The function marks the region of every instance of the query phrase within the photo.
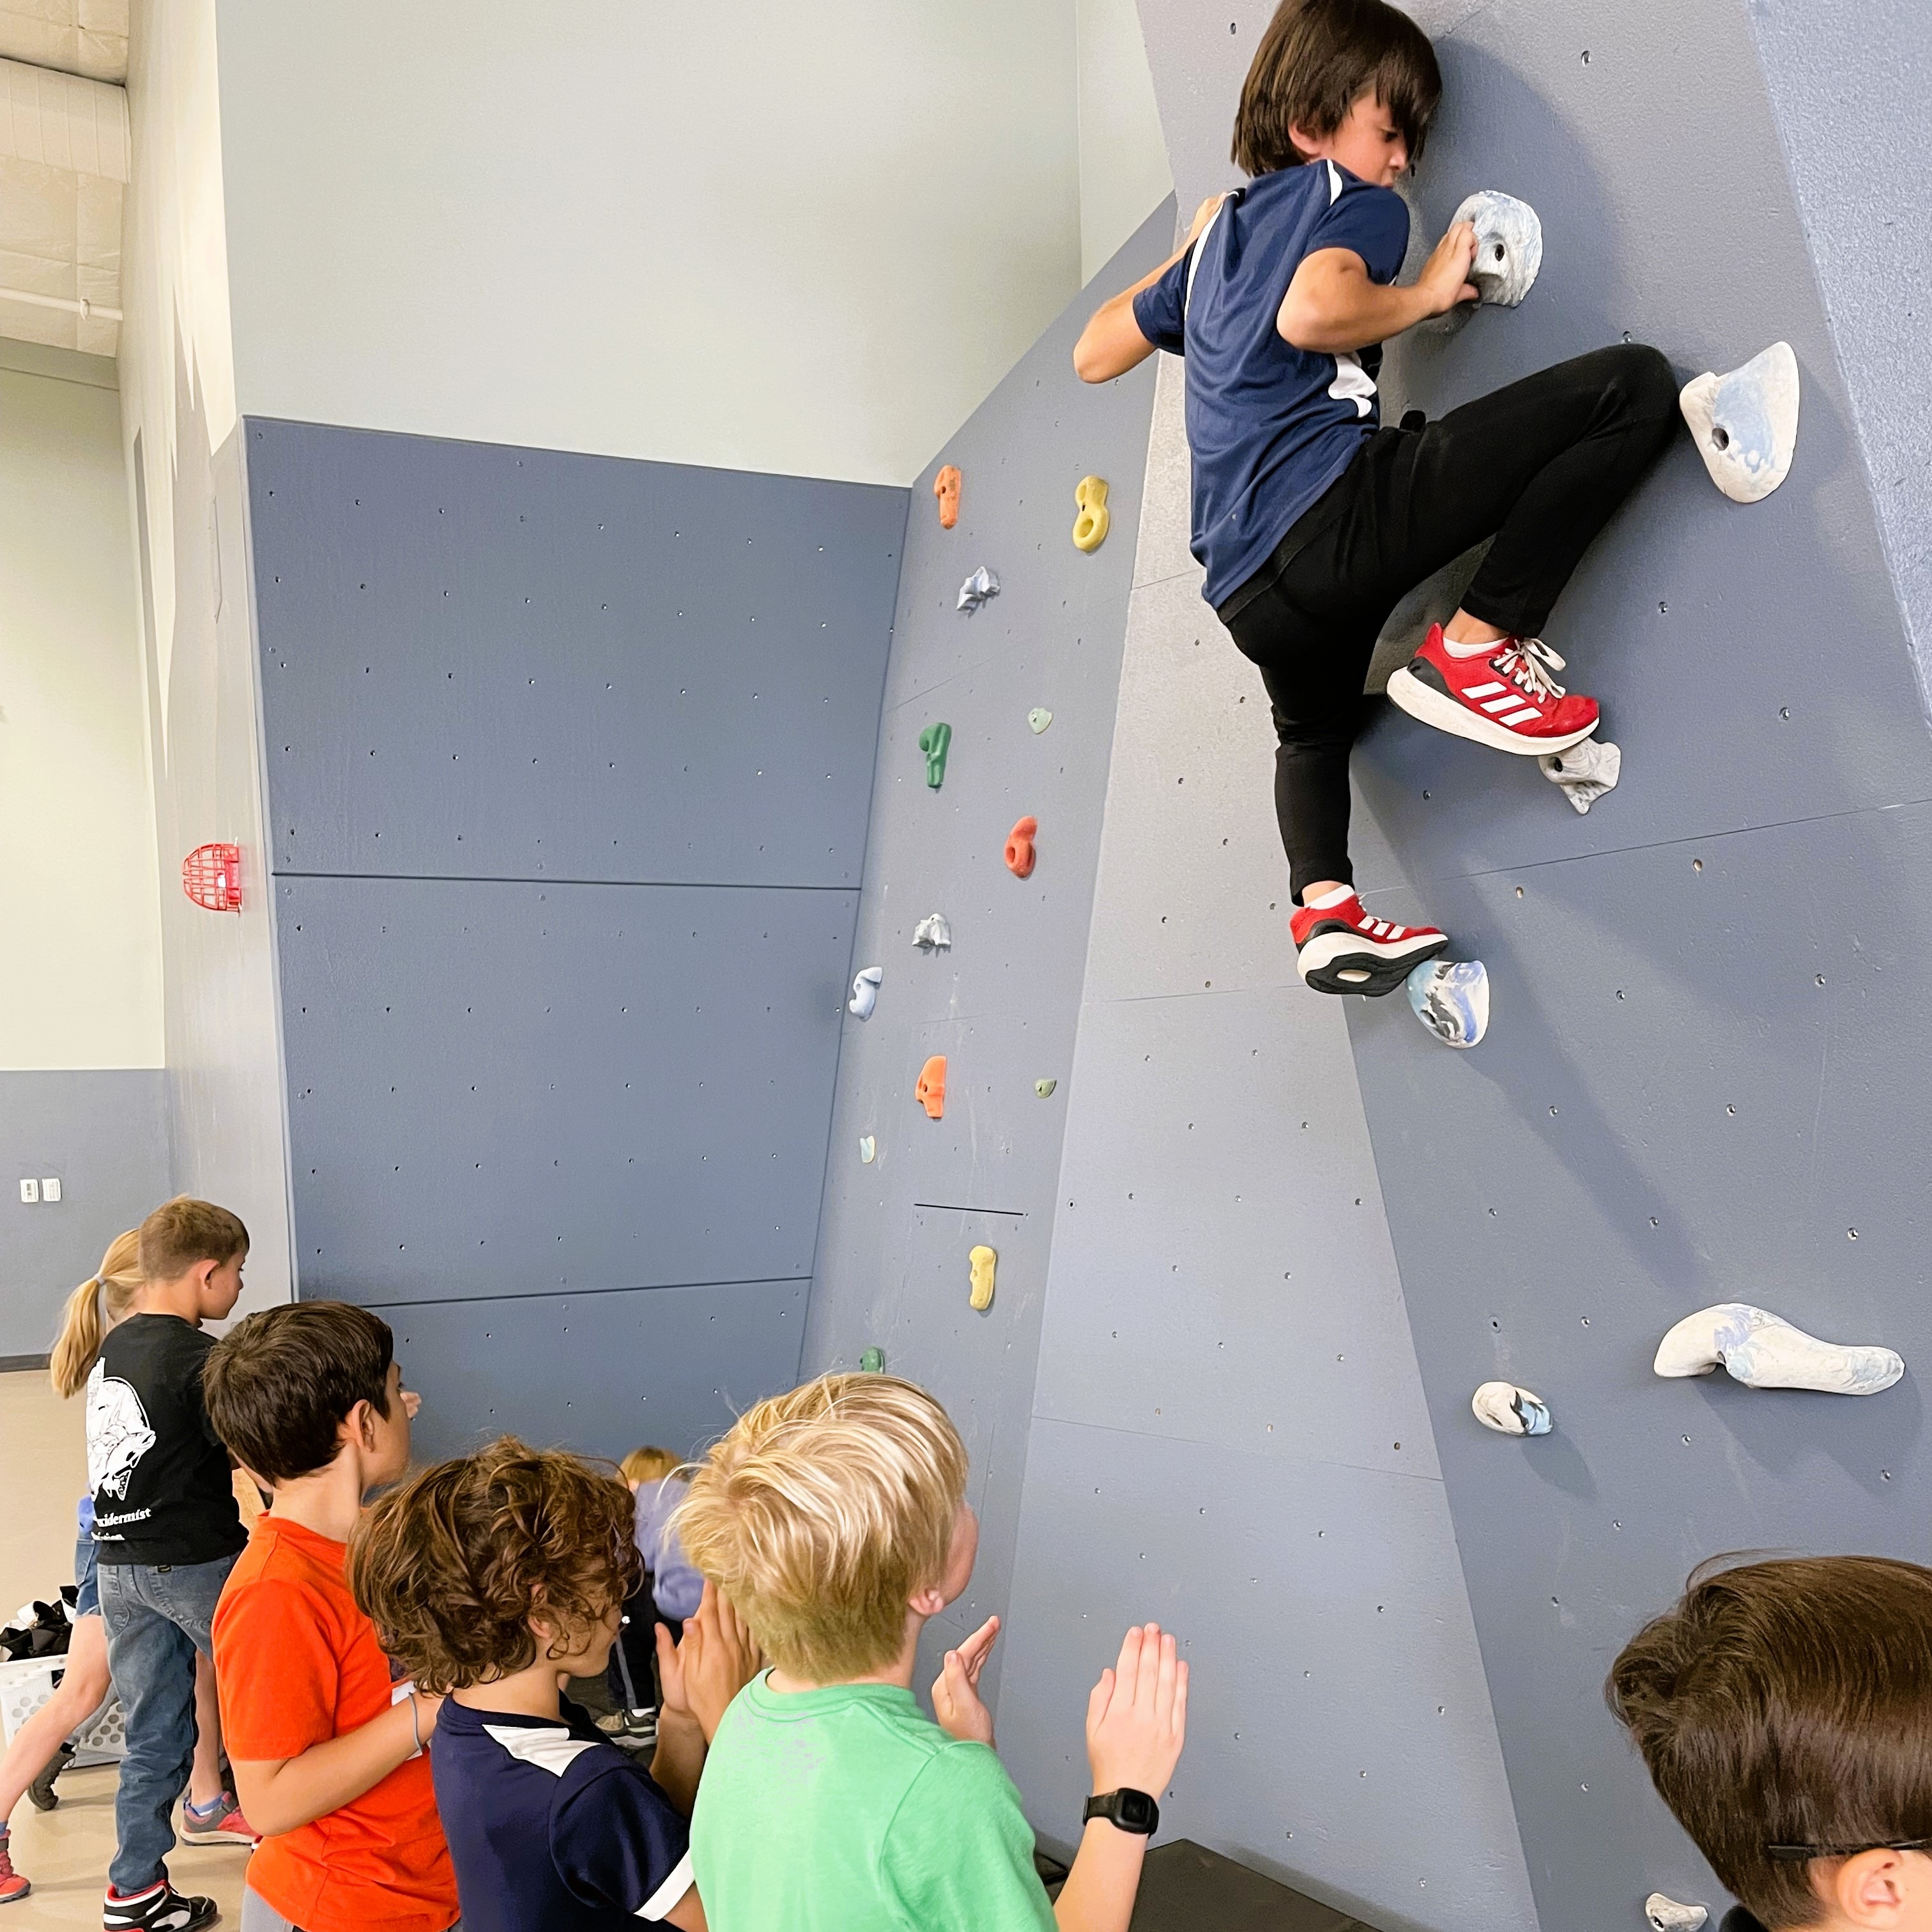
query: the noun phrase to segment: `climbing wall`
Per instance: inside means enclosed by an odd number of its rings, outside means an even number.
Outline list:
[[[508,1428],[609,1454],[652,1438],[688,1453],[746,1404],[794,1379],[802,1334],[906,501],[902,490],[250,420],[247,439],[298,1268],[302,1294],[347,1298],[384,1310],[425,1406],[418,1432],[430,1454]]]
[[[1916,1381],[1863,1401],[1654,1377],[1656,1341],[1680,1315],[1732,1298],[1765,1304],[1814,1331],[1932,1360],[1919,1240],[1932,766],[1906,618],[1925,626],[1922,366],[1903,335],[1932,296],[1924,246],[1840,141],[1932,52],[1924,10],[1523,0],[1421,0],[1448,92],[1413,194],[1419,244],[1479,185],[1522,194],[1541,214],[1546,253],[1529,300],[1392,350],[1384,408],[1440,412],[1521,374],[1624,334],[1658,344],[1685,379],[1789,340],[1804,385],[1797,464],[1778,494],[1749,508],[1718,494],[1686,438],[1589,556],[1549,628],[1625,753],[1622,787],[1582,818],[1538,774],[1384,712],[1358,754],[1356,865],[1373,910],[1441,922],[1490,968],[1496,1018],[1473,1054],[1434,1045],[1400,1004],[1319,1000],[1294,982],[1258,688],[1189,580],[1179,446],[1156,416],[1040,1365],[1000,1734],[1039,1821],[1071,1818],[1080,1786],[1078,1702],[1104,1640],[1130,1614],[1158,1614],[1196,1637],[1193,1720],[1170,1815],[1196,1835],[1391,1925],[1636,1926],[1652,1888],[1723,1910],[1724,1895],[1657,1801],[1600,1702],[1610,1658],[1702,1558],[1732,1549],[1870,1550],[1928,1560]],[[1236,0],[1214,21],[1174,0],[1143,0],[1142,18],[1182,210],[1234,180],[1225,157],[1237,90],[1270,8]],[[1495,1376],[1534,1388],[1555,1411],[1553,1436],[1511,1442],[1475,1424],[1470,1391]]]
[[[1523,1925],[1528,1890],[1340,1003],[1305,993],[1295,976],[1270,801],[1273,736],[1258,681],[1200,600],[1201,571],[1186,552],[1188,470],[1178,368],[1163,363],[1156,405],[1040,1357],[999,1735],[1038,1830],[1063,1846],[1076,1838],[1087,1774],[1082,1737],[1086,1694],[1130,1622],[1154,1618],[1178,1632],[1193,1667],[1188,1741],[1164,1826],[1384,1925]]]
[[[973,1592],[932,1629],[943,1645],[1006,1603],[1080,994],[1135,547],[1154,371],[1089,389],[1073,376],[1070,352],[1087,310],[1078,301],[1047,331],[914,484],[853,964],[884,967],[873,1017],[845,1016],[822,1227],[807,1329],[806,1370],[858,1366],[868,1347],[945,1400],[968,1442],[983,1539]],[[1165,256],[1173,228],[1172,202],[1152,215],[1102,273],[1131,282]],[[1090,554],[1072,546],[1076,486],[1091,472],[1111,483],[1112,531]],[[968,1252],[982,1244],[998,1255],[994,1303],[982,1312],[969,1308]],[[1024,815],[1038,820],[1035,869],[1022,880],[1003,861],[1008,834]],[[944,1117],[930,1119],[914,1096],[920,1070],[935,1054],[948,1064]],[[970,615],[956,607],[962,581],[983,564],[998,578],[1000,592]],[[931,788],[920,734],[938,722],[952,727],[942,785]],[[932,484],[948,464],[963,477],[957,524],[942,529]],[[950,950],[916,950],[914,928],[935,911],[950,922]]]

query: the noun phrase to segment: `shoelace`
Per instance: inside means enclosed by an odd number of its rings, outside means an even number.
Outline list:
[[[1509,677],[1532,698],[1542,702],[1566,696],[1566,688],[1549,675],[1549,670],[1564,670],[1566,661],[1538,638],[1513,640],[1491,662],[1493,670]]]

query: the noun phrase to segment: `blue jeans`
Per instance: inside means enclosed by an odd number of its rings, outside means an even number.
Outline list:
[[[223,1587],[236,1558],[232,1556],[202,1564],[158,1566],[101,1564],[97,1574],[113,1682],[123,1706],[127,1735],[116,1805],[118,1850],[108,1874],[111,1884],[123,1894],[142,1890],[159,1879],[174,1842],[172,1809],[188,1783],[196,1735],[194,1709],[196,1652],[212,1653],[212,1621]]]

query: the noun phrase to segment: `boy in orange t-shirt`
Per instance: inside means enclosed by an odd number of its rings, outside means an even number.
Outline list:
[[[347,1540],[367,1492],[404,1474],[416,1399],[403,1390],[389,1327],[368,1310],[344,1304],[303,1302],[250,1315],[215,1346],[204,1376],[207,1408],[214,1431],[238,1462],[272,1496],[224,1589],[212,1630],[224,1730],[240,1793],[265,1839],[249,1864],[241,1932],[361,1932],[376,1924],[396,1932],[447,1932],[460,1917],[455,1881],[424,1751],[442,1701],[396,1682],[370,1621],[355,1604],[344,1575]]]

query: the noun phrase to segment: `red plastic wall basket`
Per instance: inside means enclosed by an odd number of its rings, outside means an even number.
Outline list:
[[[182,862],[182,880],[184,892],[196,905],[214,912],[239,911],[242,904],[239,878],[240,848],[232,843],[211,843],[195,848]]]

